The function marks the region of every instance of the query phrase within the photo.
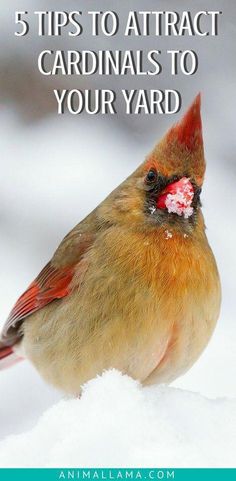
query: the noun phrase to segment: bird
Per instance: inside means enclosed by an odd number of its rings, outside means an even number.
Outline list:
[[[46,382],[71,395],[79,396],[86,382],[109,369],[116,369],[139,381],[143,386],[171,382],[183,374],[195,363],[210,340],[219,316],[221,300],[221,286],[216,262],[207,238],[201,203],[201,194],[206,166],[204,154],[201,114],[201,95],[198,94],[182,118],[172,126],[136,170],[87,216],[68,233],[55,252],[52,258],[17,301],[3,327],[0,339],[0,370],[21,359],[28,359]]]

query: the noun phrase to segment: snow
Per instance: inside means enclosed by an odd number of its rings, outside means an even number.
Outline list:
[[[165,231],[165,239],[167,240],[173,237],[172,231],[171,233],[167,228]]]
[[[142,388],[137,382],[115,370],[110,370],[86,384],[81,399],[62,400],[46,411],[33,429],[23,434],[10,437],[0,444],[0,467],[70,467],[76,466],[103,467],[151,467],[155,466],[168,467],[230,467],[235,465],[236,420],[236,400],[232,401],[224,399],[210,400],[198,394],[166,386]]]
[[[184,216],[187,220],[193,213],[193,207],[190,207],[194,196],[194,192],[192,186],[188,178],[183,178],[178,182],[172,185],[175,186],[175,184],[179,185],[175,193],[169,193],[166,198],[165,203],[167,209],[169,213],[175,213],[180,216]]]
[[[156,208],[154,206],[150,206],[149,209],[150,213],[153,214],[156,212]]]

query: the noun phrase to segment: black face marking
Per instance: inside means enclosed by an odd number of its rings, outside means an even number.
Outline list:
[[[194,224],[196,220],[196,214],[197,210],[201,205],[200,196],[201,192],[201,188],[197,186],[197,185],[188,173],[184,173],[183,175],[174,175],[170,177],[164,176],[157,172],[157,177],[155,182],[150,185],[147,184],[145,178],[145,184],[146,196],[144,209],[146,214],[151,221],[160,224],[167,221],[173,224],[174,223]],[[166,187],[170,184],[178,181],[184,177],[189,178],[194,190],[194,195],[191,206],[193,207],[194,211],[192,215],[187,219],[183,216],[179,216],[175,213],[168,213],[167,209],[157,209],[156,206],[157,198]]]
[[[145,184],[144,186],[145,190],[151,194],[152,192],[155,196],[155,194],[159,193],[166,187],[167,183],[166,178],[153,169],[151,169],[148,173],[145,178]],[[149,180],[149,176],[150,172],[155,172],[155,180],[151,182]]]

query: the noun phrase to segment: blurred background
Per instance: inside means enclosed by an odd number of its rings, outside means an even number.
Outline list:
[[[0,4],[0,123],[1,127],[0,148],[0,261],[1,265],[0,284],[0,323],[4,322],[14,302],[50,258],[58,244],[67,232],[87,214],[117,185],[134,170],[169,126],[178,119],[198,92],[202,92],[202,112],[207,169],[206,180],[202,198],[209,239],[217,260],[222,280],[223,300],[221,315],[214,336],[201,358],[187,374],[175,382],[175,386],[199,392],[210,397],[232,397],[236,396],[235,373],[236,362],[235,291],[236,266],[235,187],[236,161],[235,109],[236,39],[236,5],[234,0],[156,1],[152,0],[123,2],[102,0],[96,1],[11,0]],[[37,37],[34,17],[30,16],[31,31],[27,37],[15,37],[14,10],[26,10],[30,13],[36,10],[116,10],[122,23],[130,10],[149,10],[173,10],[177,11],[222,10],[218,37],[125,37],[120,36],[95,38],[86,36],[71,38],[65,33],[59,38]],[[199,54],[199,69],[194,76],[171,77],[165,68],[165,74],[155,77],[100,77],[96,75],[88,77],[44,77],[37,71],[37,56],[44,49],[93,49],[142,49],[146,51],[153,49],[164,51],[172,49],[193,49]],[[144,115],[88,116],[57,116],[55,99],[52,92],[53,88],[109,88],[117,91],[123,88],[176,89],[181,91],[183,102],[181,113],[177,116]],[[33,425],[44,410],[62,396],[42,381],[32,366],[25,362],[0,373],[0,437],[21,431]]]

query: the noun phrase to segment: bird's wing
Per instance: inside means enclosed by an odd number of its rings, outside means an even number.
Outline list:
[[[56,299],[60,299],[68,295],[71,291],[71,282],[78,265],[87,251],[94,241],[95,234],[91,228],[91,223],[80,223],[66,236],[55,253],[52,259],[42,270],[36,278],[18,300],[11,311],[6,321],[1,334],[1,341],[6,345],[12,345],[18,340],[21,335],[19,329],[24,318],[45,306]]]

